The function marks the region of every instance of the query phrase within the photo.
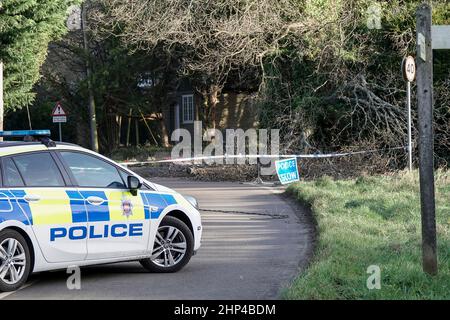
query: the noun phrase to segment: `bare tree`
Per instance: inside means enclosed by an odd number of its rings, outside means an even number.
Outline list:
[[[98,20],[109,21],[109,30],[120,30],[119,34],[123,41],[140,49],[152,50],[157,46],[161,45],[169,52],[180,59],[180,73],[194,79],[194,85],[204,98],[205,118],[211,126],[215,127],[215,108],[218,102],[218,97],[231,73],[239,75],[249,70],[254,72],[254,77],[264,76],[264,62],[266,58],[277,54],[283,46],[301,39],[298,35],[305,31],[302,10],[302,1],[296,0],[188,0],[102,0],[107,12]]]

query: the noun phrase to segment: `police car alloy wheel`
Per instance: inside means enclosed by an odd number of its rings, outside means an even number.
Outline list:
[[[171,216],[164,218],[159,227],[157,232],[154,246],[151,258],[140,260],[141,264],[148,270],[152,272],[159,272],[163,273],[176,272],[183,268],[189,261],[193,253],[193,246],[194,242],[192,233],[185,223],[178,219]]]
[[[27,279],[30,272],[31,261],[29,249],[27,243],[20,233],[13,230],[5,230],[0,233],[0,291],[14,291],[21,287]]]

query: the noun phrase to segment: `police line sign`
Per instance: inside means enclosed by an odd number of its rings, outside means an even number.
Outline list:
[[[280,181],[283,185],[299,181],[299,176],[297,164],[297,159],[295,158],[291,158],[293,159],[280,160],[275,162],[276,167],[276,171]]]

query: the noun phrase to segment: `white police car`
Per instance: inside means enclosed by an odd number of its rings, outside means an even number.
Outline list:
[[[138,260],[146,270],[154,272],[176,272],[188,263],[192,255],[199,249],[202,231],[201,219],[195,198],[183,196],[172,190],[145,180],[109,159],[91,151],[72,144],[56,143],[49,139],[50,132],[46,130],[0,132],[0,136],[25,136],[27,142],[0,142],[0,291],[17,290],[26,280],[30,273],[51,270],[62,269],[72,266],[83,266],[116,262]]]

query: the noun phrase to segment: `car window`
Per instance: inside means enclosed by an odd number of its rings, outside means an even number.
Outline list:
[[[126,185],[127,183],[128,179],[128,175],[129,176],[131,175],[123,170],[119,169],[120,174],[122,177],[122,178]],[[140,189],[143,190],[152,190],[149,187],[144,184],[143,183]]]
[[[112,188],[126,189],[125,184],[116,167],[96,157],[76,152],[60,152],[67,165],[71,171],[77,183],[81,187]]]
[[[11,158],[5,158],[3,162],[3,177],[4,181],[3,181],[5,186],[21,187],[25,185],[16,166]]]
[[[37,153],[21,155],[12,157],[12,158],[24,181],[26,186],[35,187],[54,187],[65,186],[63,178],[59,170],[50,153],[46,152]]]
[[[127,183],[129,174],[122,170],[119,170],[119,172],[124,182]]]

